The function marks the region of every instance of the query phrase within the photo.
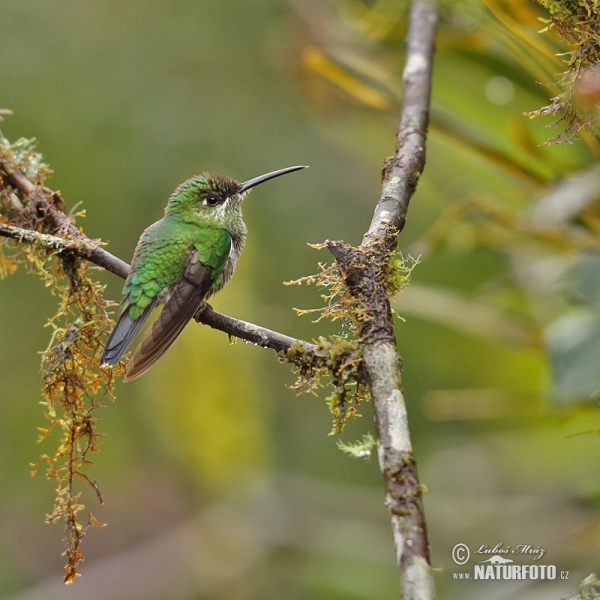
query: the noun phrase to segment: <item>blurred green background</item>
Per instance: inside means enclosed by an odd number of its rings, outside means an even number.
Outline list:
[[[542,10],[529,1],[443,3],[436,61],[427,167],[409,211],[399,249],[421,257],[410,288],[396,300],[398,346],[405,363],[404,382],[420,478],[429,486],[425,506],[440,598],[556,598],[575,594],[581,578],[598,566],[600,485],[597,471],[600,421],[594,391],[600,387],[597,350],[598,312],[597,143],[589,136],[572,146],[536,147],[553,134],[521,114],[547,104],[555,74],[562,69],[554,34],[537,35]],[[182,180],[209,169],[241,180],[297,163],[312,168],[257,188],[244,207],[250,236],[233,281],[212,302],[217,310],[305,339],[337,332],[336,326],[297,317],[291,308],[320,306],[319,292],[312,287],[284,287],[282,282],[315,272],[328,257],[306,246],[329,238],[358,243],[369,223],[378,194],[381,163],[394,150],[407,4],[397,1],[327,3],[277,0],[213,2],[139,0],[84,3],[69,0],[0,0],[0,107],[15,111],[1,126],[6,138],[35,137],[54,174],[48,185],[61,191],[69,208],[82,201],[88,216],[78,222],[89,236],[109,241],[108,250],[128,261],[143,229],[161,216],[168,196]],[[62,585],[62,526],[43,523],[53,504],[54,484],[28,467],[52,442],[36,445],[37,427],[44,424],[38,356],[50,341],[45,322],[55,312],[55,299],[23,268],[1,283],[0,356],[0,599],[9,599],[379,599],[399,596],[392,544],[377,463],[350,459],[336,448],[324,398],[294,396],[290,371],[273,354],[199,325],[190,325],[175,346],[146,376],[128,386],[117,385],[117,401],[101,413],[103,445],[93,472],[109,505],[102,510],[87,489],[85,505],[107,528],[90,531],[84,542],[83,576],[70,587]],[[571,573],[567,582],[455,582],[451,550],[457,543],[542,547],[546,552],[541,562]],[[578,173],[592,176],[590,200],[556,224],[535,220],[535,208]],[[369,405],[340,437],[350,443],[374,428]],[[119,300],[122,281],[98,271],[109,298]]]

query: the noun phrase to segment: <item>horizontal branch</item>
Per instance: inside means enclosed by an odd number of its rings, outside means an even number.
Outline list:
[[[286,352],[294,344],[301,344],[306,350],[315,351],[318,347],[314,344],[299,340],[291,337],[256,325],[248,322],[232,318],[215,311],[210,305],[206,304],[205,308],[201,309],[194,317],[197,321],[241,339],[255,344],[262,347],[272,349],[278,352]]]
[[[59,236],[42,233],[10,225],[0,223],[0,237],[8,238],[22,243],[33,244],[38,244],[48,250],[60,254],[71,253],[89,261],[126,280],[129,273],[130,267],[127,263],[103,249],[98,242],[90,239],[79,233],[78,240],[65,239]],[[278,352],[285,352],[295,343],[300,344],[307,350],[312,351],[317,347],[313,344],[293,338],[266,328],[222,314],[206,304],[206,308],[198,312],[195,317],[196,321],[232,336]]]
[[[46,234],[31,230],[0,223],[0,236],[12,239],[22,243],[37,244],[50,251],[54,251],[58,253],[71,252],[125,279],[129,272],[130,266],[124,261],[104,250],[99,243],[87,238],[73,240],[54,235]]]

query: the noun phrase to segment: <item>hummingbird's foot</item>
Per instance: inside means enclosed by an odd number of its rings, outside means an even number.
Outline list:
[[[213,310],[211,305],[207,302],[203,302],[202,304],[195,313],[193,318],[199,323],[200,315],[207,309]]]

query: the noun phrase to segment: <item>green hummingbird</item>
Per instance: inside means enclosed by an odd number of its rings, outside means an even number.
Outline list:
[[[101,365],[114,367],[125,352],[154,308],[164,303],[163,309],[143,338],[127,368],[124,381],[131,381],[144,373],[164,354],[207,299],[222,288],[231,278],[246,239],[247,229],[242,217],[242,203],[250,188],[274,178],[306,167],[294,166],[268,173],[241,183],[223,175],[208,173],[193,177],[181,184],[170,197],[163,218],[148,227],[141,236],[135,250],[130,272],[124,286],[117,322],[108,340],[101,358]]]

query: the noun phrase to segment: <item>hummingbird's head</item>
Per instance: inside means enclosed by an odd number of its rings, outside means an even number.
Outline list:
[[[304,166],[295,166],[268,173],[241,183],[221,174],[207,173],[193,177],[182,184],[174,191],[165,210],[165,214],[185,216],[187,220],[200,220],[204,222],[223,222],[232,213],[240,213],[241,203],[251,188],[270,179],[304,168]]]

